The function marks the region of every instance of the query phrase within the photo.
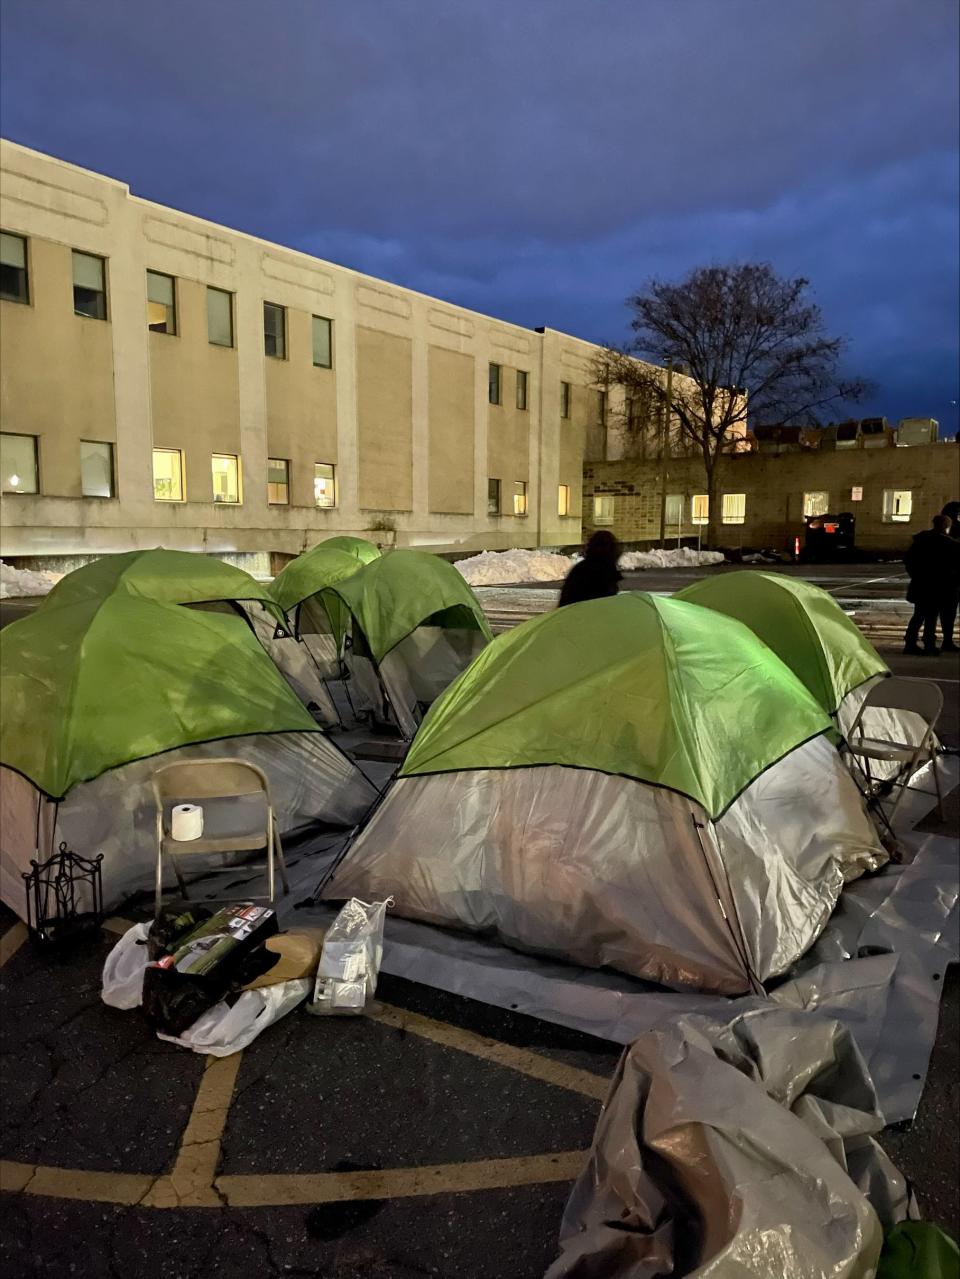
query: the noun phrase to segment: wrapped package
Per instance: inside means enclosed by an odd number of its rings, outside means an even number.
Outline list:
[[[392,904],[392,897],[380,902],[366,903],[352,897],[342,908],[325,936],[318,967],[313,1000],[307,1007],[313,1014],[360,1014],[375,991],[382,955],[384,920],[387,907]]]

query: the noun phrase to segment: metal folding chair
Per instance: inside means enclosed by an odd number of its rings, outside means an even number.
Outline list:
[[[164,857],[170,859],[183,898],[189,897],[178,860],[185,857],[265,849],[267,855],[268,901],[275,900],[275,861],[279,868],[284,893],[289,891],[283,854],[266,776],[255,764],[236,758],[184,760],[158,768],[152,779],[156,810],[157,856],[156,867],[155,910],[160,911],[163,888]],[[173,840],[171,832],[171,814],[174,807],[183,803],[200,803],[204,811],[203,832],[199,839],[188,841]],[[237,873],[237,865],[213,868],[210,873]]]
[[[894,816],[907,790],[916,788],[909,785],[912,776],[921,764],[929,761],[933,775],[940,818],[944,816],[940,780],[936,762],[937,742],[934,730],[943,706],[942,692],[936,683],[928,680],[900,677],[891,677],[879,681],[869,689],[847,736],[847,748],[856,761],[865,781],[865,797],[891,832]],[[871,725],[871,713],[884,710],[913,714],[919,722],[915,741],[904,741],[902,730],[897,733],[892,716],[878,727]],[[893,778],[876,779],[871,772],[871,761],[897,765]],[[883,810],[883,800],[896,790],[897,795],[888,815]]]

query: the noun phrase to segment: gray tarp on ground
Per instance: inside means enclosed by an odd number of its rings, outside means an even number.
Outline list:
[[[870,1279],[879,1256],[885,1230],[906,1216],[908,1194],[904,1180],[873,1138],[885,1124],[863,1058],[848,1030],[837,1022],[757,1002],[727,1024],[704,1016],[685,1017],[673,1026],[644,1034],[623,1054],[594,1137],[589,1163],[575,1185],[561,1225],[561,1254],[546,1279],[648,1279],[669,1274],[721,1279]]]

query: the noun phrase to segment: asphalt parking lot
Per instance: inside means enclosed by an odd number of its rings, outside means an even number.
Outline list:
[[[138,1013],[107,1009],[99,998],[101,968],[110,940],[92,946],[67,966],[36,955],[9,910],[0,911],[0,1150],[5,1228],[0,1236],[0,1272],[14,1276],[141,1276],[145,1279],[257,1279],[272,1275],[367,1279],[536,1279],[553,1259],[563,1205],[591,1138],[605,1088],[620,1053],[616,1046],[539,1021],[384,975],[370,1015],[354,1019],[312,1018],[300,1009],[267,1032],[241,1055],[210,1062],[157,1040]],[[960,1108],[960,982],[955,965],[946,974],[937,1042],[918,1118],[883,1134],[886,1149],[914,1184],[924,1213],[957,1235],[958,1115]],[[960,746],[957,664],[884,653],[895,673],[937,678],[946,697],[941,734],[946,745]],[[956,791],[949,797],[945,822],[932,813],[921,829],[955,835],[960,811]],[[864,573],[849,578],[851,592],[878,586]],[[674,589],[643,575],[643,589]],[[0,620],[10,620],[11,603],[3,603]]]

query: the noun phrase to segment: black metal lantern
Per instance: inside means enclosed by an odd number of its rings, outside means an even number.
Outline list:
[[[99,854],[93,859],[84,858],[71,851],[61,841],[58,853],[43,863],[31,860],[31,872],[23,874],[27,898],[27,922],[31,940],[45,948],[65,947],[98,932],[103,922],[102,878],[101,865],[104,854]]]

